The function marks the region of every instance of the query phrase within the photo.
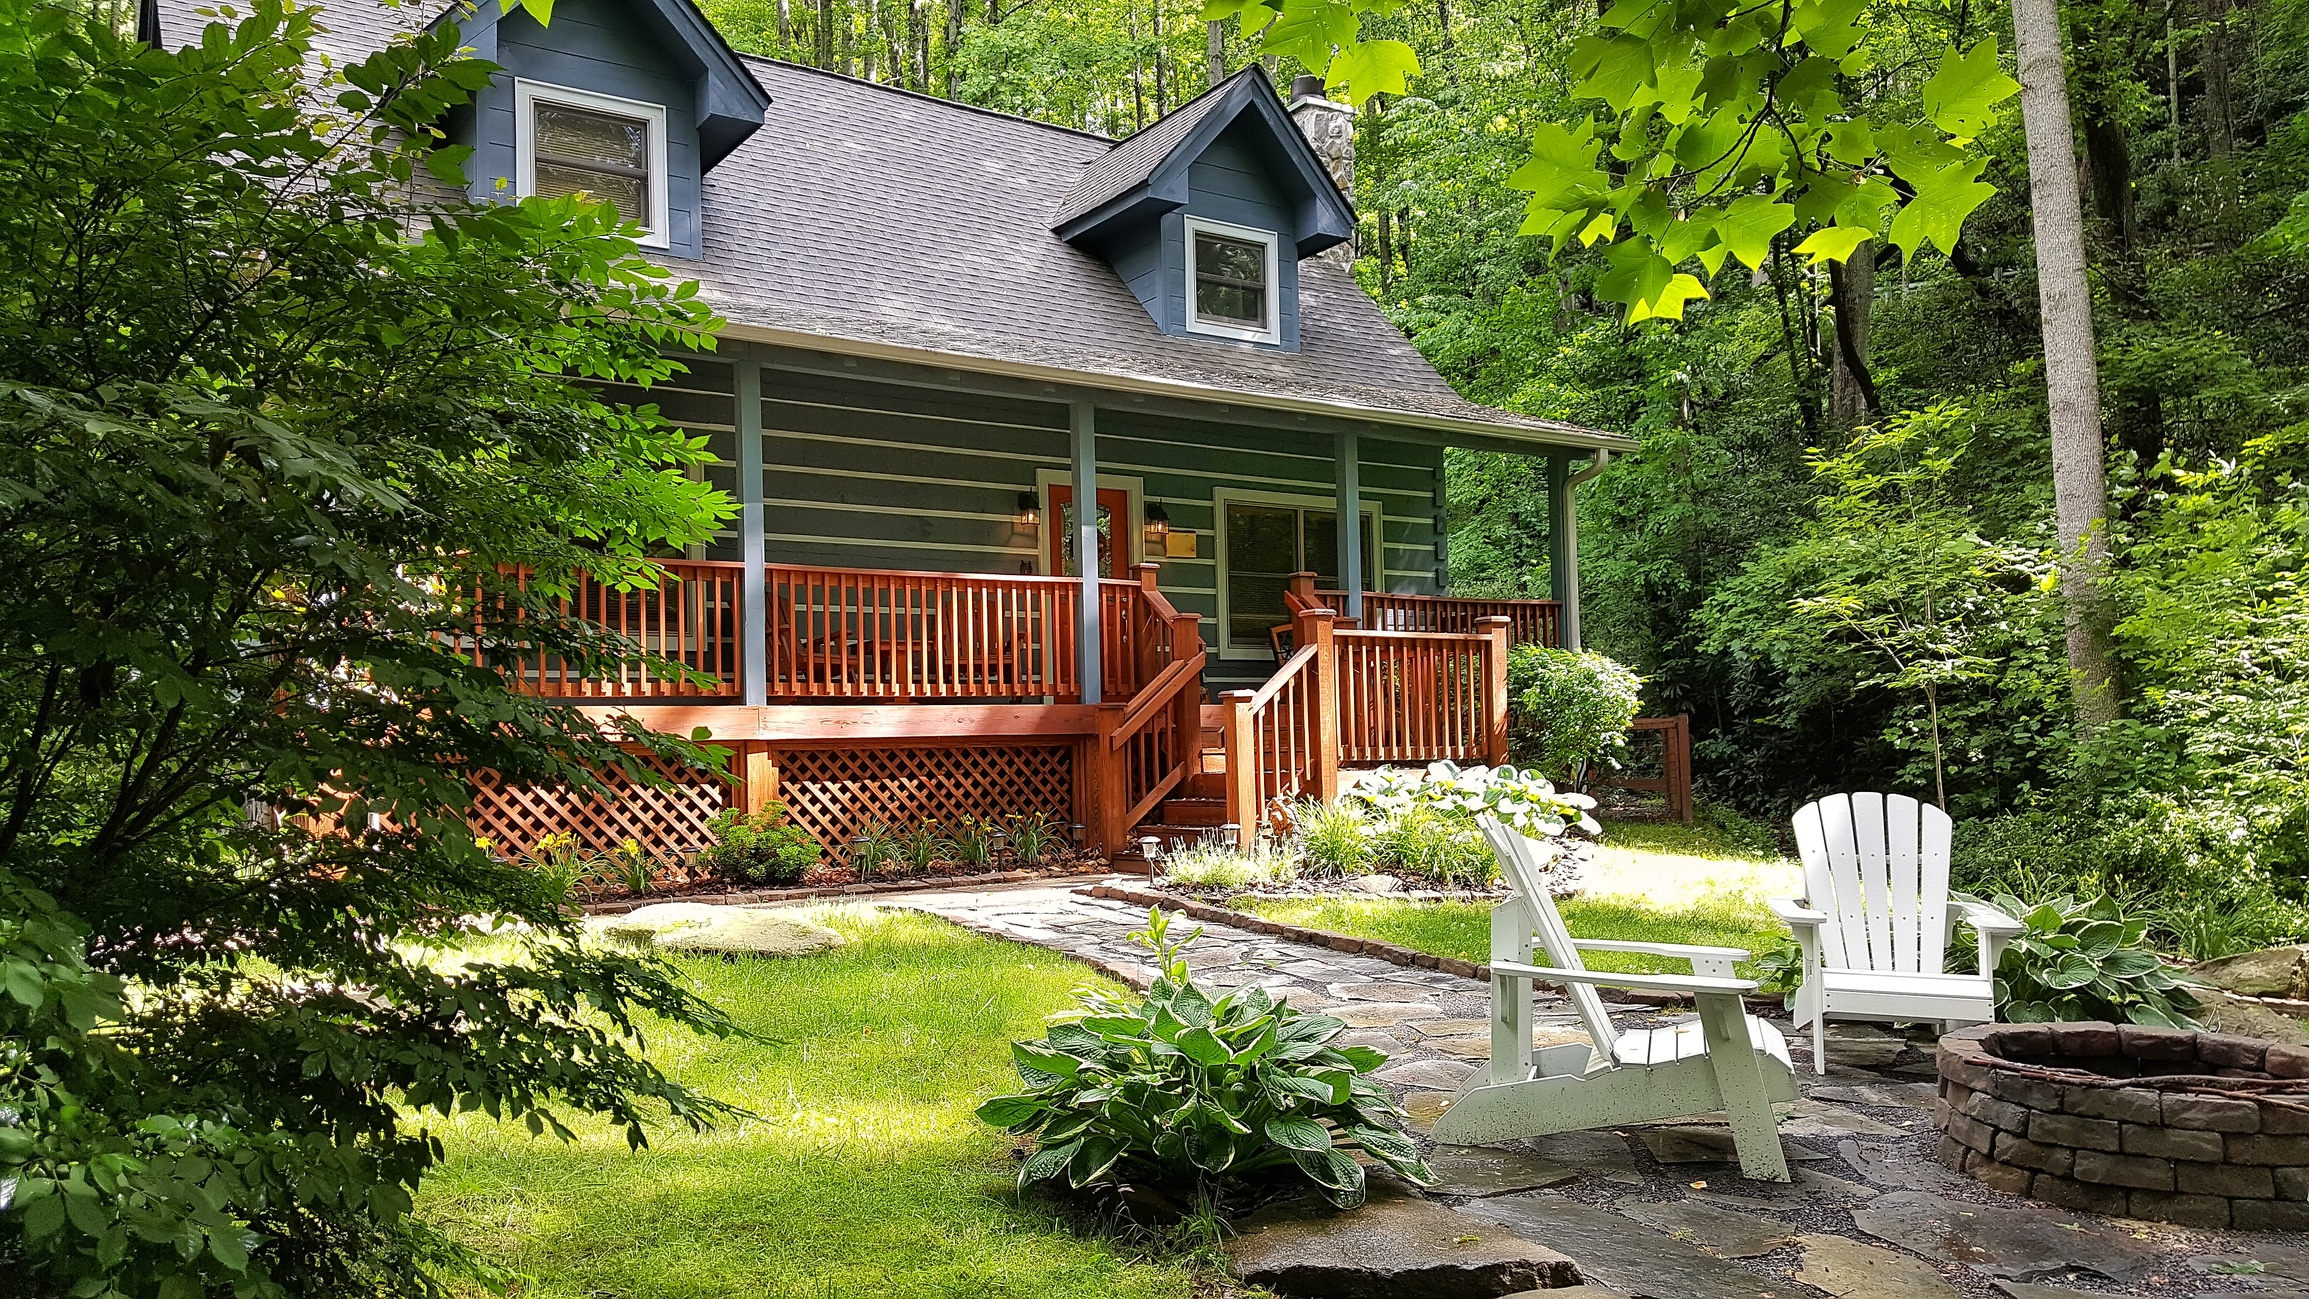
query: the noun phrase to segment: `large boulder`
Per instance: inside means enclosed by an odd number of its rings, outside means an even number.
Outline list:
[[[2309,945],[2290,945],[2218,958],[2201,963],[2191,971],[2194,975],[2216,988],[2249,996],[2309,999]]]
[[[647,905],[624,915],[595,918],[588,926],[608,940],[636,947],[667,952],[778,957],[807,956],[842,945],[841,934],[788,910],[680,902]]]
[[[1529,1290],[1577,1285],[1581,1279],[1576,1265],[1565,1256],[1522,1239],[1503,1227],[1473,1220],[1422,1196],[1394,1179],[1373,1176],[1368,1201],[1361,1209],[1342,1212],[1309,1198],[1267,1208],[1249,1218],[1226,1247],[1236,1277],[1295,1299],[1492,1299]]]

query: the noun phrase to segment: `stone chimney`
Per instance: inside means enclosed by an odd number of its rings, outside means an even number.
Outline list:
[[[1290,115],[1342,192],[1352,203],[1353,197],[1354,147],[1353,140],[1354,115],[1351,107],[1327,99],[1322,78],[1314,75],[1299,75],[1292,82],[1288,107]]]
[[[1322,77],[1302,74],[1292,81],[1287,111],[1349,203],[1353,203],[1354,143],[1354,112],[1349,106],[1327,99]],[[1354,239],[1317,254],[1351,272],[1356,253]]]

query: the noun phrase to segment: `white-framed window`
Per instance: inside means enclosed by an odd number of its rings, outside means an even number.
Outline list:
[[[1314,571],[1318,590],[1338,590],[1337,510],[1331,499],[1222,488],[1215,493],[1220,654],[1226,658],[1263,658],[1272,654],[1271,629],[1292,621],[1283,597],[1291,572]],[[1381,589],[1379,561],[1383,558],[1383,519],[1378,501],[1367,499],[1361,503],[1360,535],[1366,589]]]
[[[1185,218],[1187,329],[1192,332],[1265,343],[1280,342],[1279,240],[1276,233],[1189,216]]]
[[[615,206],[621,216],[645,226],[644,244],[661,247],[668,244],[667,112],[664,106],[529,80],[516,81],[516,191],[519,196],[557,197],[581,191]]]

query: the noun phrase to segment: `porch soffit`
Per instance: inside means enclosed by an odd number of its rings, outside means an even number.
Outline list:
[[[1633,450],[1638,444],[1634,438],[1576,425],[1501,412],[1455,400],[1466,413],[1411,410],[1364,404],[1350,397],[1250,391],[1181,377],[987,357],[906,344],[732,322],[721,331],[722,340],[765,345],[760,359],[776,367],[939,389],[1062,403],[1078,401],[1143,410],[1168,410],[1183,417],[1320,433],[1348,432],[1385,439],[1515,454]]]

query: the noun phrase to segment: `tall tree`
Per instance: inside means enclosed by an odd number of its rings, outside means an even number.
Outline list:
[[[2012,7],[2028,157],[2046,377],[2057,534],[2061,548],[2060,579],[2065,601],[2066,645],[2079,725],[2094,727],[2115,717],[2119,704],[2108,616],[2100,592],[2110,557],[2104,446],[2083,218],[2058,0],[2015,0]]]

